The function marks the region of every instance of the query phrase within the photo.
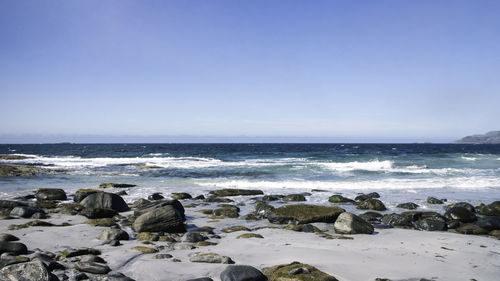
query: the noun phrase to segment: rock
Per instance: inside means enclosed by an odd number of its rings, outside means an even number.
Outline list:
[[[446,222],[440,217],[425,217],[421,219],[420,219],[413,223],[413,224],[416,229],[428,231],[442,231],[446,229]]]
[[[84,216],[90,219],[105,218],[111,218],[119,214],[118,213],[118,212],[112,209],[92,208],[85,208],[81,210],[79,214]]]
[[[198,278],[185,280],[188,281],[212,281],[214,280],[208,277],[204,277],[202,278]]]
[[[3,209],[8,209],[9,211],[16,207],[21,206],[28,206],[28,205],[22,202],[9,200],[0,200],[0,208]]]
[[[86,255],[100,255],[101,253],[101,251],[96,249],[90,248],[80,248],[78,249],[71,249],[63,251],[58,254],[58,256],[60,256],[68,258]]]
[[[99,218],[97,219],[90,219],[84,222],[86,224],[96,227],[100,226],[109,227],[117,225],[113,218]]]
[[[489,235],[490,235],[496,238],[496,239],[500,239],[500,230],[494,230],[490,232]]]
[[[349,212],[345,212],[340,214],[334,224],[334,228],[336,233],[341,234],[372,234],[374,230],[373,226],[369,223],[357,216]]]
[[[67,198],[65,191],[63,189],[53,188],[39,188],[35,193],[35,195],[36,199],[41,201],[48,200],[66,200]]]
[[[218,243],[206,241],[200,241],[202,242],[198,242],[194,244],[193,245],[193,246],[199,248],[197,247],[201,247],[214,246],[218,244]]]
[[[234,264],[234,262],[230,257],[224,256],[219,255],[215,253],[209,253],[201,254],[201,253],[197,255],[190,258],[191,263],[192,262],[207,263],[213,263],[230,264]]]
[[[146,206],[150,205],[151,201],[143,198],[139,198],[141,199],[136,200],[133,204],[132,206],[135,208],[144,208],[142,207]]]
[[[460,207],[452,207],[445,213],[444,217],[449,220],[458,220],[463,223],[468,223],[476,221],[477,219],[475,214],[467,209],[468,208]]]
[[[30,206],[39,207],[39,208],[48,209],[52,209],[57,208],[58,204],[58,202],[57,201],[49,200],[39,200],[35,202],[30,204]]]
[[[31,261],[30,260],[29,258],[22,256],[18,256],[8,253],[10,254],[3,254],[0,258],[0,268],[10,265],[22,263],[27,262]]]
[[[27,254],[27,248],[25,244],[18,242],[0,242],[0,254],[5,253],[11,253],[17,255]]]
[[[226,204],[222,204],[218,206],[223,208],[220,208],[213,210],[213,215],[216,216],[220,216],[232,218],[236,218],[239,217],[239,213],[240,209],[237,207],[233,205]]]
[[[129,240],[129,236],[128,233],[123,230],[119,229],[109,228],[111,229],[106,229],[102,231],[102,232],[98,234],[97,239],[102,240]]]
[[[159,239],[159,235],[154,233],[148,232],[139,232],[135,237],[136,240],[143,241],[158,241]]]
[[[236,239],[240,239],[257,238],[265,238],[262,235],[253,233],[244,233],[246,234],[242,234],[236,237]]]
[[[96,255],[93,255],[89,254],[91,255],[87,255],[81,256],[80,262],[93,262],[102,263],[106,263],[106,261],[102,258]]]
[[[434,217],[438,217],[444,220],[444,216],[443,218],[439,213],[430,211],[425,212],[417,211],[407,211],[400,214],[406,217],[411,221],[416,221],[422,218]]]
[[[10,211],[10,216],[15,217],[29,218],[33,216],[36,213],[42,214],[42,217],[45,218],[45,213],[42,209],[35,207],[31,207],[20,206],[13,208],[11,212]]]
[[[192,199],[199,200],[204,200],[205,198],[205,196],[203,195],[199,195],[195,197]]]
[[[228,198],[224,198],[215,196],[211,196],[203,200],[206,202],[213,203],[211,202],[225,203],[234,202],[234,201]]]
[[[215,190],[208,192],[211,194],[217,196],[242,196],[259,195],[263,195],[263,191],[259,190],[254,190],[236,189],[223,189],[219,190]]]
[[[136,250],[141,252],[145,254],[150,254],[159,252],[158,251],[158,250],[153,248],[141,246],[138,246],[130,248],[132,250]]]
[[[86,208],[93,209],[112,209],[118,212],[122,212],[130,210],[128,206],[121,196],[115,194],[103,192],[99,192],[97,193],[93,193],[89,195],[79,203]]]
[[[229,233],[240,231],[251,231],[250,229],[244,226],[231,226],[233,227],[229,227],[222,229],[222,232]]]
[[[108,275],[95,276],[90,280],[93,281],[134,281],[134,279],[130,278],[119,272],[112,272],[112,271],[107,274]]]
[[[333,195],[329,197],[328,201],[332,203],[350,203],[355,202],[354,200],[344,197],[340,195]]]
[[[171,233],[178,232],[185,232],[186,230],[184,224],[184,215],[176,208],[172,205],[161,205],[163,206],[153,207],[149,209],[144,213],[137,218],[132,225],[133,230],[137,232],[167,232]]]
[[[22,155],[12,154],[0,154],[0,160],[23,160],[33,158],[33,157],[26,156]]]
[[[432,204],[444,204],[443,200],[438,199],[434,197],[428,197],[427,199],[427,203]]]
[[[275,208],[272,206],[264,202],[260,201],[258,201],[257,203],[256,201],[254,213],[258,218],[265,219],[269,218],[268,217],[272,212]]]
[[[455,229],[459,227],[460,226],[460,222],[457,220],[450,220],[446,222],[446,228],[449,229]]]
[[[364,201],[358,203],[357,208],[360,209],[364,210],[367,209],[381,211],[385,211],[386,209],[385,205],[379,200],[377,199],[368,199]]]
[[[416,204],[411,202],[409,202],[407,203],[398,204],[397,207],[399,208],[411,210],[417,209],[420,206]]]
[[[75,202],[79,203],[89,195],[94,193],[103,192],[102,190],[92,189],[78,189],[73,197],[74,202]]]
[[[500,217],[500,201],[496,201],[488,205],[481,205],[477,208],[478,213],[485,216],[493,216]]]
[[[170,205],[174,207],[180,214],[181,215],[183,220],[185,220],[185,215],[184,217],[185,211],[183,205],[177,200],[173,199],[175,200],[167,200],[153,201],[138,208],[134,211],[134,216],[137,217],[141,216],[141,215],[157,208],[161,208],[165,206]]]
[[[476,225],[488,231],[496,230],[500,230],[500,218],[498,217],[482,217],[484,218],[480,218],[476,223]]]
[[[41,173],[43,170],[37,167],[29,166],[25,165],[9,164],[0,164],[0,177],[30,177],[35,176]]]
[[[16,225],[9,225],[8,229],[11,230],[16,230],[30,227],[37,226],[46,227],[57,226],[49,222],[37,220],[33,220],[24,224]],[[59,226],[68,226],[63,224]]]
[[[164,199],[164,195],[163,197],[160,193],[154,193],[148,196],[148,200],[155,201]]]
[[[7,266],[0,269],[0,280],[5,281],[52,281],[51,275],[42,262],[38,261],[29,262],[16,264]]]
[[[306,199],[304,195],[300,194],[291,194],[283,197],[283,200],[289,202],[295,202],[306,201]]]
[[[203,241],[208,239],[207,237],[197,232],[186,232],[181,238],[181,242],[185,242],[194,243]]]
[[[156,259],[168,259],[174,257],[170,254],[158,254],[153,257]]]
[[[220,275],[221,281],[267,281],[268,279],[262,272],[255,268],[251,266],[245,265],[231,265],[226,268]]]
[[[17,241],[20,239],[15,236],[11,234],[5,233],[1,233],[0,236],[0,242],[4,242]]]
[[[297,224],[305,224],[315,222],[319,222],[334,223],[339,215],[346,210],[337,207],[331,206],[306,205],[302,204],[299,204],[297,205],[289,205],[274,209],[269,215],[268,219],[271,223],[286,224],[290,223]]]
[[[384,215],[381,219],[381,222],[387,225],[389,225],[393,227],[404,227],[402,228],[412,227],[412,223],[407,217],[397,214],[392,213],[394,214],[388,214]]]
[[[457,202],[459,203],[455,203],[448,205],[445,207],[446,211],[450,210],[452,208],[457,207],[461,207],[465,208],[469,211],[473,213],[477,212],[476,211],[473,205],[470,204],[465,202]]]
[[[321,271],[311,265],[294,262],[290,264],[285,264],[279,265],[264,269],[263,273],[268,277],[269,281],[293,280],[294,281],[339,281],[336,278],[326,273]]]
[[[127,188],[134,187],[137,185],[132,184],[114,183],[101,183],[99,186],[99,188]]]
[[[192,196],[190,194],[186,193],[172,193],[171,196],[173,199],[181,200],[188,199],[192,199]]]
[[[84,272],[96,274],[106,274],[112,270],[106,265],[100,263],[92,262],[76,262],[74,265],[77,270]]]
[[[369,199],[381,198],[380,197],[380,196],[377,192],[373,192],[368,194],[363,194],[359,195],[356,197],[355,198],[356,201],[365,201]]]
[[[383,215],[377,212],[372,211],[368,211],[358,216],[368,222],[372,222],[379,221],[380,219]]]
[[[284,198],[284,196],[282,195],[265,195],[260,199],[263,201],[276,201]]]
[[[456,231],[462,234],[485,235],[488,234],[488,231],[481,227],[473,224],[464,224],[456,229]]]

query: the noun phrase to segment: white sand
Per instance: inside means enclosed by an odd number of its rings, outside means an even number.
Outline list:
[[[312,265],[340,280],[346,281],[373,280],[378,277],[390,278],[394,280],[417,280],[421,278],[441,280],[467,280],[474,279],[482,281],[500,280],[500,240],[488,237],[471,236],[444,232],[431,232],[397,229],[378,230],[376,235],[351,235],[355,240],[325,239],[311,233],[304,233],[278,229],[261,229],[254,232],[262,235],[265,239],[235,239],[235,237],[246,232],[221,233],[220,229],[228,224],[240,224],[252,227],[264,223],[231,219],[210,223],[201,215],[187,208],[187,215],[194,217],[188,224],[200,226],[213,225],[222,239],[209,240],[220,243],[215,246],[203,247],[190,250],[170,250],[168,242],[154,242],[156,246],[163,245],[167,247],[158,253],[169,253],[182,262],[175,262],[171,259],[154,259],[154,254],[144,254],[129,249],[138,245],[153,247],[155,245],[144,245],[137,241],[121,241],[124,245],[116,247],[100,246],[101,242],[94,237],[106,227],[93,227],[80,223],[86,219],[80,216],[65,216],[55,215],[47,221],[58,223],[69,221],[77,225],[66,227],[34,227],[12,231],[7,229],[8,225],[23,223],[30,220],[21,219],[11,220],[0,220],[0,233],[10,233],[19,237],[31,250],[36,248],[56,252],[69,247],[95,247],[103,250],[102,256],[113,270],[117,270],[139,281],[146,280],[185,280],[190,278],[207,277],[219,280],[219,274],[228,265],[197,263],[189,262],[189,258],[197,253],[205,253],[212,252],[231,257],[238,264],[248,264],[260,269],[270,266],[298,261]]]

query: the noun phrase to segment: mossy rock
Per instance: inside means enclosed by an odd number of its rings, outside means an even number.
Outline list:
[[[254,233],[244,233],[246,234],[242,234],[236,237],[236,239],[240,239],[257,238],[265,238],[262,235]]]
[[[292,202],[301,202],[306,201],[306,199],[304,195],[300,194],[291,194],[283,197],[283,201]]]
[[[32,206],[37,207],[44,209],[53,209],[57,208],[58,204],[58,202],[50,200],[37,200],[37,201],[30,204],[28,205]]]
[[[336,278],[326,273],[321,271],[314,267],[310,265],[304,264],[298,262],[294,262],[290,264],[285,264],[274,266],[269,268],[265,268],[261,271],[268,277],[269,281],[339,281]]]
[[[24,165],[10,164],[0,164],[0,177],[20,177],[18,176],[26,177],[35,176],[42,172],[42,171],[46,171],[40,168],[31,166]]]
[[[83,208],[84,207],[77,203],[62,203],[58,205],[56,210],[55,210],[52,212],[63,214],[71,215],[75,215],[79,213]]]
[[[379,200],[377,199],[369,199],[365,201],[363,201],[358,203],[357,208],[362,210],[366,210],[368,209],[370,210],[385,211],[386,209],[385,205]]]
[[[240,231],[251,231],[250,229],[244,226],[232,226],[230,227],[229,227],[222,229],[222,232],[229,233]]]
[[[173,199],[181,200],[188,199],[192,199],[192,196],[190,194],[182,192],[183,193],[172,193],[171,196]]]
[[[134,187],[137,186],[133,184],[115,183],[101,183],[99,186],[99,188],[127,188]]]
[[[480,205],[477,209],[478,213],[482,215],[489,216],[493,216],[500,217],[500,201],[496,201],[488,205],[483,205],[485,204]]]
[[[163,236],[159,236],[158,241],[159,242],[172,242],[170,243],[176,242],[176,239],[170,236],[166,235],[161,235]]]
[[[86,224],[97,227],[97,226],[101,226],[110,227],[116,225],[117,225],[113,218],[99,218],[97,219],[90,219],[84,222]]]
[[[222,204],[218,206],[222,207],[214,210],[213,211],[213,215],[217,217],[223,217],[234,218],[238,218],[240,209],[234,205]]]
[[[153,248],[142,246],[138,246],[130,248],[132,250],[136,250],[141,252],[145,254],[150,254],[159,252],[158,251],[158,250]]]
[[[190,258],[191,263],[192,262],[203,263],[214,263],[229,264],[233,264],[235,263],[230,257],[226,256],[222,256],[218,254],[214,253],[200,253]]]
[[[217,196],[243,196],[264,195],[263,191],[259,190],[236,189],[235,189],[223,189],[219,190],[215,190],[208,192],[211,194]]]
[[[268,219],[271,223],[286,224],[290,223],[299,224],[305,224],[315,222],[319,222],[334,223],[338,216],[346,210],[333,206],[328,206],[310,205],[300,204],[298,205],[289,205],[274,209],[269,215]]]
[[[285,226],[285,229],[300,232],[319,233],[322,232],[320,229],[313,225],[309,224],[300,224],[296,225],[289,225]]]
[[[354,200],[347,198],[341,195],[333,195],[329,197],[328,201],[332,203],[350,203],[355,202]]]
[[[198,247],[214,246],[218,244],[214,242],[204,241],[200,241],[202,242],[198,242],[193,245],[193,246]]]
[[[427,203],[432,204],[444,204],[444,200],[438,199],[434,197],[428,197],[427,199]]]
[[[202,214],[208,215],[212,215],[214,210],[210,209],[204,209],[202,210],[201,210],[196,211]]]
[[[148,232],[140,232],[142,233],[138,233],[135,237],[136,240],[143,241],[158,241],[159,239],[159,235],[154,233]]]
[[[38,220],[34,220],[23,224],[18,225],[12,224],[14,225],[9,225],[8,228],[10,230],[14,230],[26,228],[31,227],[47,227],[58,226],[49,222]],[[62,226],[64,225],[59,225]]]

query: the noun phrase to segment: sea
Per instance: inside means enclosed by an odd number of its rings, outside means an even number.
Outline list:
[[[59,144],[0,144],[0,154],[15,154],[30,157],[22,160],[0,160],[0,163],[9,163],[35,165],[59,172],[30,177],[0,177],[0,195],[3,200],[29,194],[40,187],[63,188],[69,195],[81,188],[98,188],[100,183],[109,182],[134,184],[138,186],[126,190],[125,200],[130,202],[160,191],[165,197],[174,192],[187,192],[194,196],[207,195],[210,190],[226,188],[258,189],[267,194],[286,194],[303,193],[307,195],[307,203],[328,205],[328,196],[339,194],[352,198],[361,193],[378,192],[382,200],[392,212],[398,203],[415,202],[425,209],[434,209],[443,207],[427,204],[426,199],[430,196],[446,200],[450,203],[464,201],[474,204],[489,203],[500,199],[500,145],[487,144],[276,144],[81,144],[63,143]]]

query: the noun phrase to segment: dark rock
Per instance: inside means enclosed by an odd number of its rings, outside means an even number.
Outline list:
[[[420,219],[413,223],[416,229],[428,231],[441,231],[446,229],[446,222],[440,217],[425,217]]]
[[[496,230],[500,230],[500,218],[498,217],[482,217],[484,218],[480,218],[476,223],[476,225],[488,231]]]
[[[345,212],[340,214],[334,224],[334,228],[336,233],[343,234],[372,234],[374,230],[373,226],[369,223],[357,216],[349,212]]]
[[[400,214],[406,217],[411,221],[416,221],[422,218],[434,217],[438,217],[444,219],[439,213],[430,211],[425,212],[417,211],[407,211]]]
[[[434,197],[428,197],[427,200],[428,203],[431,204],[444,204],[444,201],[436,198]]]
[[[41,173],[43,170],[37,167],[29,166],[25,165],[9,164],[0,164],[0,177],[28,177],[35,176]]]
[[[205,198],[205,196],[203,195],[199,195],[195,197],[192,199],[199,200],[204,200]]]
[[[214,202],[219,203],[225,203],[234,202],[234,201],[228,198],[219,197],[215,196],[210,196],[207,198],[203,200],[206,202],[210,202],[210,203]]]
[[[0,233],[0,242],[4,242],[17,241],[20,239],[15,236],[11,234],[6,233],[2,233],[1,235]]]
[[[67,198],[65,191],[63,189],[51,188],[40,188],[35,192],[35,196],[37,200],[42,200],[40,201],[47,200],[66,200]]]
[[[36,198],[34,194],[29,194],[27,195],[20,196],[13,198],[16,200],[27,201],[33,199],[35,199]]]
[[[73,249],[65,251],[61,253],[62,255],[68,258],[73,257],[85,255],[90,255],[88,254],[95,255],[100,255],[101,253],[99,250],[91,248],[81,248],[79,249]]]
[[[465,208],[471,212],[474,213],[476,212],[475,208],[471,204],[464,202],[457,202],[459,203],[455,203],[448,205],[445,207],[446,211],[450,210],[452,208],[457,207],[461,207]]]
[[[188,232],[184,234],[181,239],[181,242],[185,242],[194,243],[203,241],[208,239],[207,237],[197,232]]]
[[[260,201],[259,201],[255,203],[255,208],[254,213],[257,217],[262,219],[267,218],[268,218],[269,214],[275,209],[274,207],[264,202]]]
[[[19,217],[28,218],[32,217],[35,213],[40,213],[45,215],[45,213],[42,209],[35,207],[31,207],[20,206],[13,208],[11,212],[10,211],[10,216],[15,217]]]
[[[154,193],[148,196],[148,200],[155,201],[164,199],[164,195],[163,197],[160,193]]]
[[[53,200],[39,200],[35,202],[29,205],[32,206],[33,206],[45,209],[53,209],[57,208],[58,204],[58,202]]]
[[[92,281],[135,281],[134,279],[130,278],[119,272],[110,272],[106,275],[97,276],[93,278],[92,277]]]
[[[385,205],[379,200],[377,199],[368,199],[364,201],[358,203],[357,208],[360,209],[365,210],[367,209],[381,211],[385,211],[386,209]]]
[[[377,192],[373,192],[368,194],[363,194],[359,195],[356,197],[355,198],[356,201],[365,201],[371,199],[380,198],[380,196]]]
[[[270,281],[292,280],[295,281],[339,281],[336,278],[326,273],[321,271],[311,265],[294,262],[290,264],[285,264],[279,265],[264,269],[263,272]]]
[[[0,160],[23,160],[33,158],[33,157],[26,156],[22,155],[12,154],[0,154]]]
[[[89,195],[95,193],[102,192],[101,190],[93,189],[78,189],[73,197],[74,202],[80,203],[78,202],[80,202]]]
[[[304,195],[300,194],[291,194],[283,197],[283,200],[289,202],[295,202],[306,201],[306,199]]]
[[[144,208],[145,206],[149,206],[151,203],[151,201],[143,198],[141,198],[137,200],[133,203],[132,207],[133,206],[135,208]]]
[[[80,211],[80,215],[82,215],[90,219],[103,218],[110,218],[115,216],[118,215],[118,212],[112,209],[94,208],[84,208],[84,209]]]
[[[460,221],[456,220],[450,220],[446,222],[446,225],[447,229],[455,229],[459,227],[460,225]]]
[[[123,230],[119,229],[109,228],[111,229],[106,229],[102,231],[102,232],[98,234],[97,239],[102,240],[129,240],[129,236],[128,233]]]
[[[236,189],[223,189],[219,190],[215,190],[208,192],[211,194],[217,196],[243,196],[258,195],[262,195],[264,191],[258,190],[254,190]]]
[[[383,215],[377,212],[371,211],[369,211],[364,213],[360,215],[358,216],[366,221],[371,222],[379,221],[380,219]]]
[[[500,201],[496,201],[488,205],[483,205],[485,204],[480,205],[477,209],[478,213],[485,216],[493,216],[500,217]]]
[[[403,203],[396,206],[399,208],[411,210],[417,209],[420,206],[416,204],[411,202],[407,202],[409,203]]]
[[[185,281],[213,281],[213,279],[208,277],[204,277],[202,278],[189,279]]]
[[[445,213],[444,217],[449,220],[458,220],[463,223],[468,223],[476,221],[477,219],[475,214],[467,209],[468,208],[460,207],[454,207],[450,209]]]
[[[227,204],[220,204],[222,205],[217,205],[222,208],[220,208],[213,210],[213,215],[216,216],[220,216],[224,217],[235,218],[239,217],[239,213],[240,209],[236,206]]]
[[[185,210],[183,206],[179,201],[174,199],[175,200],[167,200],[153,201],[147,204],[145,204],[140,207],[134,211],[134,217],[138,217],[145,213],[150,211],[156,208],[161,208],[165,206],[170,205],[174,207],[180,214],[181,215],[183,220],[185,220]]]
[[[127,188],[134,187],[137,185],[132,184],[114,183],[101,183],[99,186],[99,188]]]
[[[187,199],[192,199],[192,196],[190,194],[186,193],[172,193],[171,197],[174,199],[180,200]]]
[[[79,203],[86,208],[93,209],[112,209],[118,212],[122,212],[130,210],[128,206],[121,196],[115,194],[103,192],[95,193],[89,195]]]
[[[340,195],[333,195],[329,197],[328,201],[332,203],[350,203],[355,202],[354,200],[344,197]]]
[[[85,255],[81,257],[80,261],[83,262],[93,262],[102,263],[106,263],[106,261],[102,258],[96,255]]]
[[[154,206],[143,211],[141,215],[137,217],[137,218],[132,225],[133,229],[138,232],[167,232],[171,233],[176,232],[184,232],[186,231],[184,223],[183,223],[185,219],[183,213],[177,208],[173,205],[166,204],[164,205]]]
[[[0,208],[5,209],[9,209],[9,211],[16,207],[21,206],[28,206],[28,205],[22,202],[9,200],[0,200]]]
[[[98,274],[106,274],[112,270],[106,265],[94,262],[76,262],[74,265],[77,270],[89,273]]]
[[[462,234],[482,235],[484,235],[488,234],[488,231],[481,227],[473,224],[464,224],[456,229],[456,231]]]
[[[32,262],[20,263],[7,266],[0,269],[0,280],[5,281],[52,281],[51,275],[47,269],[42,262],[38,261],[34,261]]]
[[[411,222],[407,217],[397,214],[392,213],[394,214],[387,214],[382,217],[381,220],[382,223],[389,225],[393,227],[404,227],[402,228],[408,227],[412,227],[412,223]]]
[[[245,265],[231,265],[226,268],[220,275],[221,281],[267,281],[268,279],[262,272],[255,268],[251,266]]]
[[[18,242],[0,242],[0,254],[5,253],[12,253],[18,255],[27,254],[27,248],[25,244]]]
[[[263,201],[276,201],[282,199],[283,199],[284,196],[282,195],[264,195],[262,198]]]
[[[281,207],[275,209],[269,214],[268,219],[271,223],[286,224],[290,223],[297,224],[305,224],[315,222],[321,222],[334,223],[339,215],[346,210],[336,207],[332,206],[328,206],[308,205],[298,204],[300,205],[290,205]]]

